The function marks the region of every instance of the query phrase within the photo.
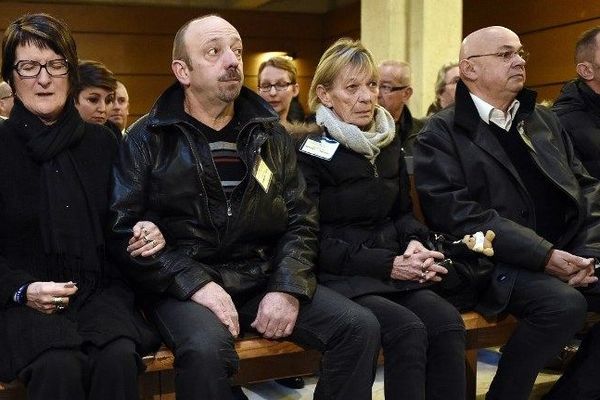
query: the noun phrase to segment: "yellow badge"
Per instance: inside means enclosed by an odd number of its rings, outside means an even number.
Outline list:
[[[271,183],[273,175],[272,171],[269,168],[260,155],[257,158],[253,171],[253,175],[256,180],[267,194]]]

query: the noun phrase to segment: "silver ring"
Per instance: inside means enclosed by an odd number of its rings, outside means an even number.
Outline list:
[[[59,312],[65,310],[66,306],[62,304],[60,304],[56,306],[56,311]]]
[[[425,276],[425,272],[422,271],[421,274],[421,278],[424,279],[426,275]]]
[[[150,242],[152,240],[148,238],[147,235],[144,235],[143,238],[144,243],[146,244]]]
[[[158,244],[158,242],[154,240],[149,241],[151,242],[153,247],[156,247]]]

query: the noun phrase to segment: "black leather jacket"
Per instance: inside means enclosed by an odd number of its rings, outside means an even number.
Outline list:
[[[119,259],[131,277],[149,292],[169,294],[184,301],[209,281],[215,281],[232,294],[261,290],[286,292],[307,300],[315,291],[316,281],[312,271],[317,247],[317,211],[305,193],[305,183],[297,168],[293,141],[279,123],[276,115],[262,99],[245,87],[235,102],[236,117],[243,123],[237,141],[239,153],[247,169],[246,176],[228,199],[224,193],[205,136],[189,122],[190,116],[183,111],[184,93],[176,82],[161,95],[151,111],[132,126],[121,149],[114,171],[111,204],[111,219],[114,236],[112,251]],[[168,247],[154,258],[130,258],[125,250],[132,227],[142,216],[156,222],[167,239]],[[260,156],[274,174],[266,193],[251,172]]]

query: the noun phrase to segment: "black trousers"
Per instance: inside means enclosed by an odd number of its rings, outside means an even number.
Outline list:
[[[291,336],[287,339],[302,345],[320,350],[323,354],[320,371],[320,378],[314,393],[314,399],[371,399],[372,387],[380,344],[380,332],[377,320],[372,313],[348,299],[322,286],[318,286],[312,301],[301,305],[296,324]],[[231,400],[229,377],[237,371],[239,360],[234,348],[234,339],[226,328],[208,308],[191,301],[181,301],[168,297],[157,302],[149,314],[158,327],[165,342],[175,353],[176,395],[178,400]],[[241,326],[247,329],[256,316],[258,305],[265,293],[261,293],[237,305]]]
[[[600,323],[596,323],[585,336],[577,353],[567,369],[545,397],[544,400],[595,400],[600,399]],[[596,284],[588,288],[580,289],[585,296],[588,303],[588,310],[596,313],[600,312],[600,285]]]
[[[384,384],[385,398],[399,400],[464,400],[466,383],[465,372],[465,328],[460,314],[455,307],[430,290],[423,289],[409,292],[381,295],[366,295],[353,300],[372,311],[379,321],[381,328],[381,338],[384,355]]]
[[[512,291],[506,311],[516,316],[520,320],[517,328],[503,349],[496,374],[492,382],[486,400],[527,400],[538,373],[551,358],[558,354],[563,345],[582,327],[586,314],[587,305],[584,297],[579,291],[556,278],[544,273],[520,270]]]
[[[65,349],[56,349],[46,351],[19,373],[19,379],[27,386],[27,395],[29,400],[107,400],[139,400],[139,394],[137,377],[142,364],[140,358],[135,349],[135,342],[125,338],[120,338],[109,343],[101,348],[87,346],[80,351]]]

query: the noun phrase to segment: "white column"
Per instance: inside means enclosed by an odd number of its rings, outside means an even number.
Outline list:
[[[434,85],[438,69],[444,64],[451,61],[457,61],[462,35],[462,0],[361,0],[361,40],[373,53],[377,63],[385,59],[394,59],[410,62],[412,69],[412,84],[414,91],[410,104],[411,111],[415,117],[423,117],[428,106],[434,99]]]

